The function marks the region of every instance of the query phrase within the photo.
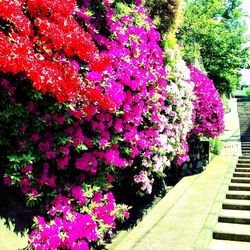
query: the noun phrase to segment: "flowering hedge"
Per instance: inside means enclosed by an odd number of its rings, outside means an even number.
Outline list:
[[[195,100],[194,89],[194,84],[191,80],[190,71],[180,54],[180,49],[176,46],[175,50],[171,49],[165,49],[165,51],[170,58],[168,66],[166,68],[168,72],[167,81],[168,79],[169,84],[167,87],[169,91],[171,97],[172,95],[171,103],[172,109],[174,109],[176,113],[176,121],[174,125],[175,134],[181,144],[181,145],[178,149],[178,154],[176,160],[177,164],[180,166],[185,162],[189,160],[187,139],[193,127],[193,123],[192,119],[193,115],[193,101]]]
[[[192,133],[198,135],[202,135],[208,138],[213,138],[220,135],[224,130],[224,110],[221,98],[219,94],[214,86],[213,82],[203,73],[195,67],[190,65],[189,67],[191,75],[191,78],[195,85],[194,92],[197,97],[193,104],[195,109],[194,112],[194,127]]]
[[[118,221],[129,217],[127,205],[116,203],[112,187],[119,187],[122,178],[138,192],[151,193],[154,180],[163,176],[172,161],[176,161],[180,164],[188,159],[186,139],[192,128],[193,92],[193,84],[190,80],[189,70],[177,54],[175,63],[170,67],[165,67],[163,52],[159,44],[161,38],[147,12],[140,2],[129,5],[107,1],[93,2],[84,1],[80,4],[73,0],[62,1],[18,0],[0,1],[1,13],[0,48],[0,119],[1,123],[0,136],[5,139],[0,142],[2,164],[5,184],[19,187],[26,197],[28,206],[37,206],[41,212],[36,218],[34,230],[30,234],[29,245],[34,249],[87,249],[103,242],[112,232]],[[131,179],[124,175],[124,169],[128,172]]]

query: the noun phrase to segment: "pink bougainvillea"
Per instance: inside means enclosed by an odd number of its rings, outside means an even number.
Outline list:
[[[189,66],[190,71],[191,75],[191,79],[195,85],[194,91],[196,98],[193,103],[194,107],[194,117],[193,115],[194,127],[192,133],[199,135],[200,134],[208,138],[212,138],[220,135],[224,130],[224,110],[221,98],[214,85],[212,81],[203,73],[198,69],[193,66]]]

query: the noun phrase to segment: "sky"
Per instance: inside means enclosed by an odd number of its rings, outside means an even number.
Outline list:
[[[243,4],[242,6],[244,11],[246,11],[249,15],[248,19],[247,17],[246,19],[246,22],[248,26],[248,30],[247,33],[249,36],[250,37],[250,1],[248,0],[243,0]],[[249,84],[250,86],[250,70],[243,69],[241,72],[242,76],[241,81],[242,83],[245,82]]]

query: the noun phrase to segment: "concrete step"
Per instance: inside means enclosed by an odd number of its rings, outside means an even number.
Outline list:
[[[231,199],[225,199],[223,202],[222,207],[223,209],[238,210],[250,210],[250,200]]]
[[[248,168],[236,168],[235,171],[235,173],[240,172],[249,172],[250,174],[250,169]]]
[[[238,159],[238,164],[250,164],[250,159],[246,158],[246,159],[241,158],[243,159]]]
[[[239,172],[237,173],[233,173],[233,177],[246,177],[244,178],[250,177],[250,173],[243,172]]]
[[[212,239],[211,243],[210,244],[208,249],[211,250],[250,250],[250,244],[249,242],[235,241],[224,240]]]
[[[229,186],[229,190],[242,191],[250,191],[250,184],[246,183],[231,183]]]
[[[246,200],[250,200],[250,191],[227,191],[226,195],[226,199],[237,199]]]
[[[250,224],[250,211],[244,210],[225,209],[224,209],[223,208],[218,218],[219,223],[220,222],[229,223],[246,224]],[[249,230],[249,234],[250,236],[250,232]]]
[[[221,223],[219,222],[216,226],[213,233],[213,238],[216,239],[228,240],[237,241],[241,241],[250,242],[250,225],[241,224],[229,223]]]
[[[236,168],[250,168],[250,164],[244,163],[238,163],[237,165],[236,163]]]
[[[241,142],[249,142],[250,140],[250,136],[241,136]]]
[[[240,131],[240,133],[242,136],[247,135],[245,136],[249,136],[249,128],[245,129],[242,128]]]
[[[250,178],[239,177],[235,177],[231,179],[231,183],[249,183],[250,185]]]

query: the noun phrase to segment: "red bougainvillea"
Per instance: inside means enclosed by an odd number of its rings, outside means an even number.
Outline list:
[[[84,78],[80,76],[79,71],[81,69],[74,57],[76,57],[83,62],[85,66],[84,71],[104,71],[110,63],[109,57],[104,53],[100,54],[90,34],[84,31],[80,24],[73,18],[72,14],[76,6],[76,0],[66,0],[66,2],[61,0],[54,1],[27,0],[29,1],[12,0],[8,1],[0,1],[0,7],[1,11],[0,15],[1,21],[7,23],[5,30],[0,31],[0,71],[7,73],[9,72],[15,74],[20,73],[24,73],[26,77],[33,81],[33,87],[44,93],[53,93],[59,102],[71,101],[88,100],[93,103],[96,103],[106,109],[114,110],[115,106],[113,102],[100,90],[96,90],[95,87],[83,82]],[[27,17],[28,12],[31,18]]]

